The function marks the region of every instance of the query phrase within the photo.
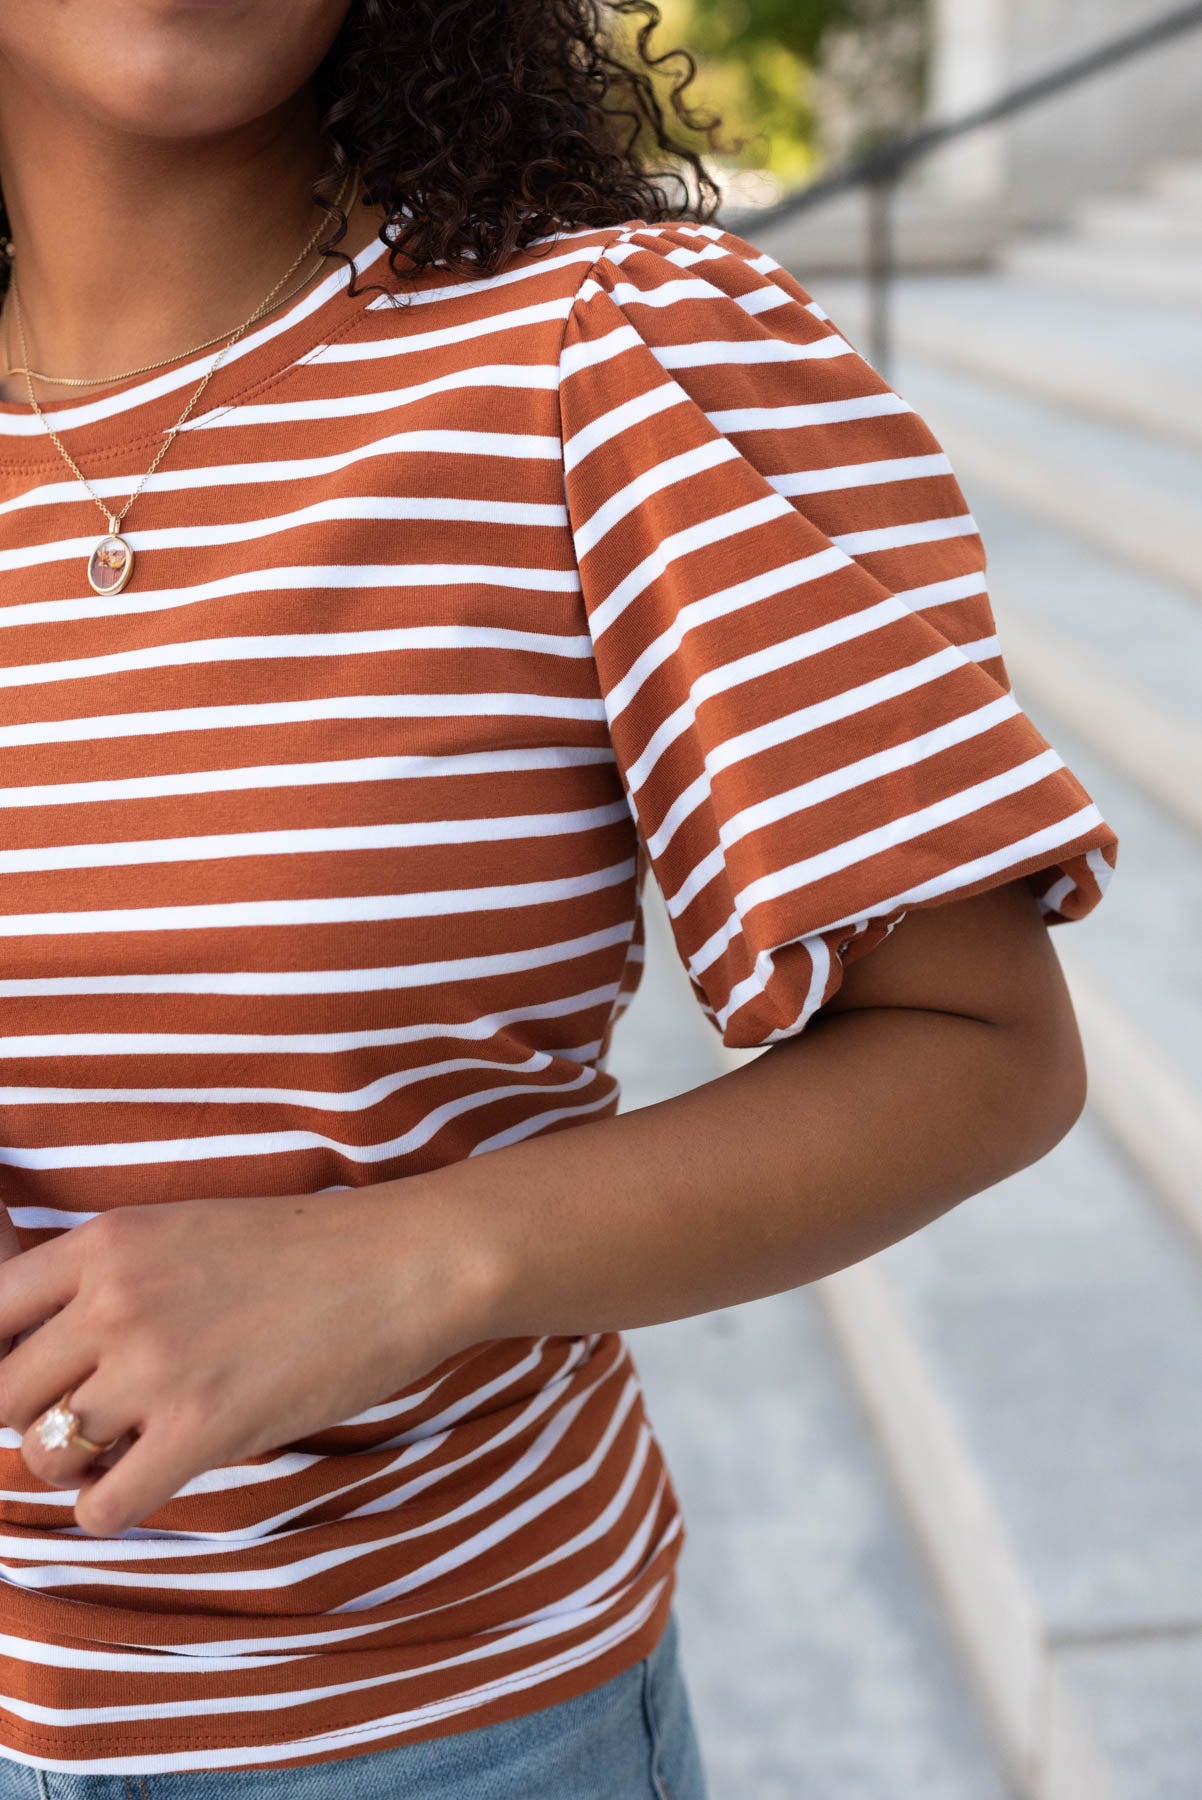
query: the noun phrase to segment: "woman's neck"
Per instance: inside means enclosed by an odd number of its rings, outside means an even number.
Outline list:
[[[323,148],[309,94],[298,96],[283,113],[219,138],[200,140],[132,140],[62,119],[52,101],[26,84],[10,83],[0,62],[0,177],[19,274],[21,303],[30,366],[57,375],[90,378],[181,355],[194,344],[236,327],[259,305],[325,216],[311,201],[310,189],[322,166]],[[379,232],[384,212],[358,204],[339,247],[354,255]],[[4,301],[0,340],[13,364],[21,362],[10,293]],[[89,390],[34,383],[39,402],[62,403]],[[0,399],[28,399],[25,375],[4,377],[0,361]],[[299,267],[285,289],[305,276]]]

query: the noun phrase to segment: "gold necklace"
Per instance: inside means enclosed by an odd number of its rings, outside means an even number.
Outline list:
[[[22,364],[9,364],[3,372],[6,377],[24,373],[44,384],[68,387],[97,387],[111,385],[166,367],[213,346],[229,335],[226,331],[184,351],[171,355],[159,361],[122,372],[99,377],[71,378],[54,377],[36,369],[28,369]],[[262,317],[285,304],[307,284],[319,270],[313,269],[276,301],[271,308],[263,309]]]
[[[228,351],[256,319],[315,246],[325,226],[320,224],[288,269],[248,319],[234,331],[218,353],[176,423],[165,433],[165,441],[141,480],[119,513],[113,514],[96,493],[44,415],[33,390],[32,380],[26,366],[26,382],[32,407],[62,456],[88,491],[108,521],[109,531],[93,547],[87,563],[87,577],[94,592],[110,597],[122,591],[132,577],[134,557],[132,548],[119,531],[123,519],[160,463]],[[29,363],[19,296],[14,269],[13,303],[23,364]]]
[[[175,353],[158,361],[121,372],[100,377],[68,378],[54,377],[21,364],[9,364],[4,373],[9,376],[21,373],[50,385],[73,387],[95,387],[115,384],[142,374],[153,372],[211,347],[230,335],[227,330],[181,352]],[[270,306],[264,303],[252,317],[263,316],[283,305],[311,280],[315,269]],[[358,187],[358,170],[351,170],[345,177],[333,204],[335,209],[342,209],[349,181],[355,183],[347,209],[353,206]],[[16,268],[12,272],[12,285],[16,288]]]

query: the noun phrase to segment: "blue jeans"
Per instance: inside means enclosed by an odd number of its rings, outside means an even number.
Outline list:
[[[75,1774],[36,1770],[0,1757],[0,1800],[707,1800],[704,1771],[678,1652],[678,1625],[674,1609],[658,1644],[644,1660],[582,1695],[501,1723],[320,1764],[284,1769],[177,1772],[139,1776]]]

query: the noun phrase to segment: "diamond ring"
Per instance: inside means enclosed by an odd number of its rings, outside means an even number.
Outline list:
[[[69,1406],[70,1391],[64,1397],[46,1412],[38,1427],[38,1438],[44,1449],[64,1449],[79,1444],[94,1454],[99,1454],[111,1448],[117,1442],[116,1438],[106,1445],[97,1444],[84,1435],[80,1428],[79,1416]]]

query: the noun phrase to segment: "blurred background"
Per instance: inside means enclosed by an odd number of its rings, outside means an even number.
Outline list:
[[[1122,840],[1114,886],[1090,919],[1052,929],[1086,1039],[1091,1091],[1084,1117],[1048,1158],[854,1269],[771,1300],[628,1334],[690,1527],[679,1592],[684,1657],[717,1800],[1201,1800],[1202,1757],[1202,7],[1138,0],[665,0],[651,49],[689,48],[698,67],[687,98],[747,141],[720,159],[696,142],[724,191],[718,220],[785,264],[931,425],[952,458],[989,550],[994,613],[1016,697],[1089,791]],[[713,1078],[734,1062],[697,1006],[651,891],[647,976],[614,1047],[630,1108]]]

